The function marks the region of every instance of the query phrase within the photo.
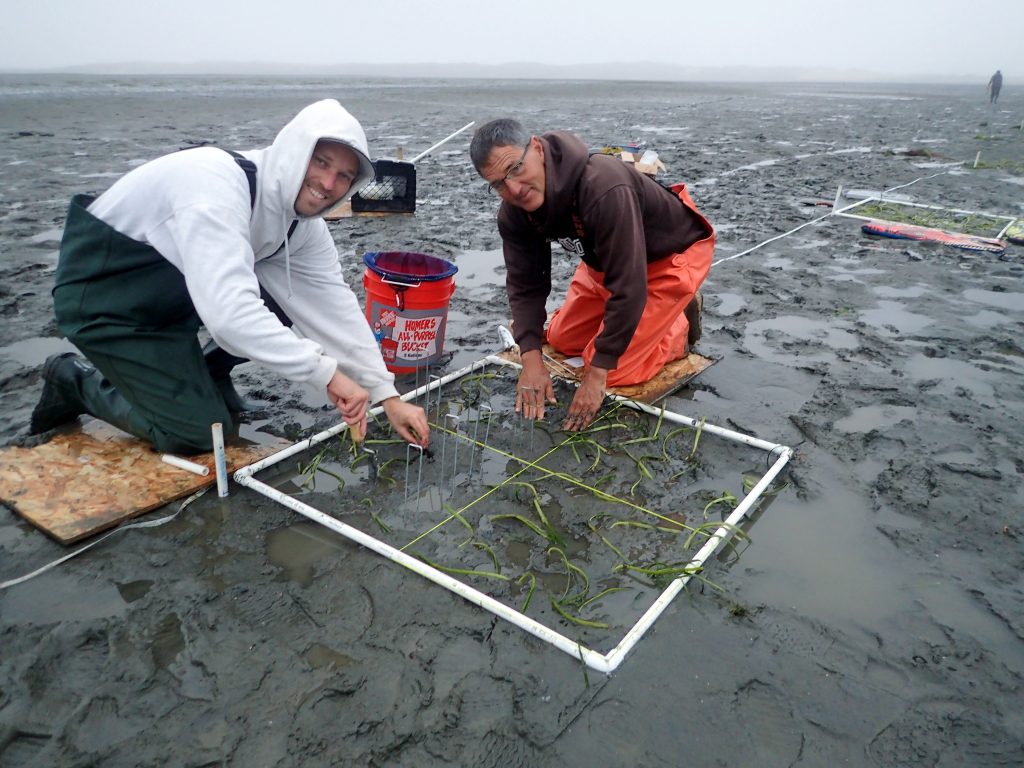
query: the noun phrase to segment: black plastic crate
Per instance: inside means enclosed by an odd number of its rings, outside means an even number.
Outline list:
[[[375,178],[351,198],[352,212],[381,212],[414,213],[416,203],[416,173],[414,163],[379,159],[373,162]]]

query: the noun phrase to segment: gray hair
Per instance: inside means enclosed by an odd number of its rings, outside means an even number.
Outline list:
[[[530,137],[518,121],[511,118],[500,118],[489,122],[477,129],[474,134],[470,147],[470,157],[476,170],[479,172],[486,163],[494,147],[511,146],[525,147]]]

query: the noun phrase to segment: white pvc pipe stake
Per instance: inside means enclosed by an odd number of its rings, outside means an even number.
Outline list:
[[[434,150],[475,124],[475,121],[472,121],[456,131],[435,144],[426,150],[414,157],[410,162],[414,164],[421,159]]]
[[[212,434],[212,438],[215,461],[218,494],[221,498],[229,496],[225,449],[223,433],[223,428],[221,423],[215,423],[211,425]]]
[[[207,476],[210,468],[171,454],[161,454],[161,460],[165,463],[201,476]]]

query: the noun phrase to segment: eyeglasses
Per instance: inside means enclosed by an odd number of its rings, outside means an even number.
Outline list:
[[[500,195],[506,191],[507,187],[507,180],[515,178],[522,172],[525,160],[530,148],[532,140],[527,143],[519,160],[514,164],[510,168],[503,178],[489,183],[488,188],[489,193]]]

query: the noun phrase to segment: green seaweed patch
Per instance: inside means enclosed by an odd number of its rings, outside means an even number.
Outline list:
[[[997,170],[1019,174],[1024,172],[1024,161],[1013,159],[988,160],[984,159],[979,159],[977,165],[971,165],[975,169],[986,169]]]
[[[996,237],[1006,225],[1008,220],[982,214],[972,214],[958,213],[948,209],[937,209],[909,206],[887,201],[875,201],[856,207],[856,214],[874,219],[939,229],[984,237]]]

